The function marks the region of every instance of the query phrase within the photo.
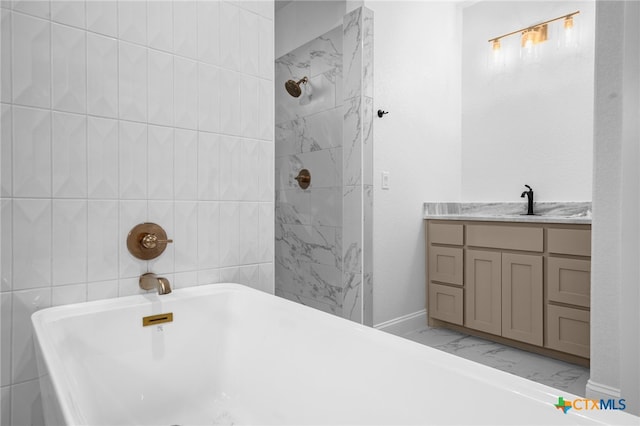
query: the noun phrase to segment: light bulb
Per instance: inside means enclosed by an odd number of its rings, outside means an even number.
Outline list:
[[[521,48],[520,54],[522,59],[526,62],[536,62],[538,55],[537,46],[535,45],[539,43],[539,34],[537,30],[532,28],[526,30],[522,33]]]
[[[574,25],[574,21],[573,16],[568,16],[564,18],[563,26],[564,30],[562,36],[560,37],[559,44],[562,47],[569,48],[573,48],[577,47],[577,43],[578,35],[576,31],[576,27]]]
[[[573,20],[573,16],[566,16],[564,22],[564,27],[565,31],[571,31],[573,28],[574,24]]]
[[[530,49],[533,45],[535,40],[535,30],[531,29],[528,29],[522,33],[522,37],[521,46],[526,49]]]
[[[500,41],[500,39],[494,39],[490,40],[491,44],[491,53],[488,57],[488,66],[495,71],[498,71],[504,68],[505,64],[505,53],[502,48]]]

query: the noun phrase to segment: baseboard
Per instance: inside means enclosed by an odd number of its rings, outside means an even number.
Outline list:
[[[619,399],[621,395],[620,389],[592,381],[593,380],[589,379],[586,386],[586,397],[590,399]]]
[[[427,326],[427,313],[425,309],[393,319],[373,326],[374,328],[396,335],[401,336],[409,332],[423,328]]]

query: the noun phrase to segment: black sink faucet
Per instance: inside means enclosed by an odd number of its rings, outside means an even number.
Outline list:
[[[522,192],[521,197],[522,198],[526,197],[524,196],[526,195],[528,199],[528,206],[527,215],[534,215],[533,208],[533,193],[534,195],[532,188],[528,185],[523,185],[529,189],[530,190]]]

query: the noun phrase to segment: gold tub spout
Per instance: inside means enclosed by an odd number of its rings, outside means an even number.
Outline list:
[[[140,277],[139,281],[139,285],[141,289],[148,290],[152,290],[157,288],[159,296],[160,295],[168,294],[172,292],[168,279],[163,277],[159,277],[153,273],[145,273]]]

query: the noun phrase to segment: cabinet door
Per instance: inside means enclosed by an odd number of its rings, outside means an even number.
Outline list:
[[[543,346],[543,265],[542,256],[502,253],[502,336],[531,344]]]
[[[548,305],[547,310],[547,346],[550,348],[584,357],[589,359],[590,353],[590,315],[589,311],[581,310],[562,306]]]
[[[428,272],[430,281],[437,281],[450,284],[463,285],[463,248],[455,248],[435,246],[429,247],[429,270]]]
[[[547,261],[547,290],[549,300],[564,303],[590,308],[590,270],[591,262],[587,260],[572,259],[549,257]]]
[[[429,288],[429,316],[438,319],[452,323],[462,325],[463,321],[463,313],[462,309],[463,303],[463,290],[462,288],[430,283]]]
[[[465,326],[478,330],[498,335],[501,333],[501,253],[496,252],[473,250],[467,250],[465,265]]]

